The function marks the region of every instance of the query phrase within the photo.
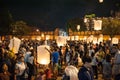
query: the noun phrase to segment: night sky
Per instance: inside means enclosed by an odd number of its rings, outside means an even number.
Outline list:
[[[94,13],[99,17],[102,16],[106,17],[111,16],[110,13],[111,10],[115,10],[116,8],[116,2],[119,3],[120,1],[120,0],[104,0],[104,2],[100,4],[98,0],[4,0],[4,3],[8,8],[13,17],[14,20],[22,20],[26,22],[30,25],[39,27],[43,29],[52,28],[60,27],[58,28],[64,28],[67,21],[67,20],[78,17],[80,18],[84,17],[85,14],[89,14]]]

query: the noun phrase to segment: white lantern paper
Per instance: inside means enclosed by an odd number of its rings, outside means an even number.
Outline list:
[[[101,30],[102,28],[102,20],[94,20],[94,30]]]
[[[87,18],[84,18],[84,23],[88,22],[87,21]]]
[[[21,40],[15,37],[14,38],[10,40],[10,43],[8,47],[10,48],[10,51],[11,49],[14,53],[18,53],[19,48],[21,43]]]
[[[100,3],[104,2],[102,1],[104,0],[99,0]]]
[[[37,62],[40,64],[46,65],[50,63],[50,54],[47,50],[48,48],[49,51],[49,46],[45,45],[40,45],[42,46],[38,46],[37,49]],[[47,49],[45,49],[46,47]]]
[[[118,38],[112,38],[112,44],[118,44],[119,41]]]
[[[80,28],[80,25],[77,25],[77,29],[79,32]]]
[[[87,39],[87,43],[88,43],[93,41],[93,35],[89,36]]]
[[[66,43],[67,38],[64,36],[58,36],[57,40],[55,41],[57,41],[57,45],[60,46],[64,46]]]

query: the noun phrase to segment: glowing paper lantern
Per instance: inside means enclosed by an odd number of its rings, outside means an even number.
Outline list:
[[[118,44],[119,41],[118,38],[112,38],[112,44]]]
[[[102,28],[102,20],[94,20],[94,30],[101,30]]]
[[[84,18],[84,22],[86,23],[87,22],[87,18]]]
[[[64,46],[66,43],[67,38],[64,36],[58,36],[57,40],[55,41],[57,41],[57,45],[60,46]]]
[[[99,0],[100,3],[104,2],[102,1],[104,0]]]
[[[42,46],[38,46],[37,49],[37,62],[40,64],[46,65],[50,63],[50,54],[47,50],[48,48],[49,51],[49,46],[45,45],[40,45]],[[47,49],[46,49],[46,48],[47,48]]]
[[[21,43],[21,40],[15,37],[14,38],[10,40],[10,43],[8,47],[10,48],[10,51],[11,49],[14,53],[18,53],[19,48]]]
[[[77,29],[79,32],[80,28],[80,25],[77,25]]]

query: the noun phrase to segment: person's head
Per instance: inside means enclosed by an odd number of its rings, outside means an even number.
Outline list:
[[[106,49],[106,54],[109,54],[110,52],[110,50],[108,49]]]
[[[65,71],[66,75],[70,77],[70,80],[78,80],[78,69],[75,67],[71,65],[69,67],[68,65],[65,69]]]
[[[91,63],[92,61],[91,57],[87,56],[86,56],[82,58],[82,63],[83,61],[84,66],[88,68],[91,67]]]
[[[20,57],[19,58],[18,60],[21,62],[24,62],[24,57],[22,56]]]
[[[3,63],[2,66],[2,70],[3,72],[8,71],[8,67],[6,63]]]
[[[5,52],[4,48],[0,48],[0,54],[4,54]]]

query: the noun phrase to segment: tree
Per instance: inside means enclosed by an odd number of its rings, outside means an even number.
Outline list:
[[[68,20],[66,25],[67,27],[67,31],[70,27],[72,31],[77,31],[77,25],[80,25],[80,31],[84,31],[86,29],[83,19],[78,18],[75,18]]]
[[[12,35],[16,35],[14,36],[21,35],[26,35],[30,33],[31,31],[31,27],[30,27],[25,23],[27,22],[21,21],[17,21],[11,24],[11,30],[10,30]]]
[[[115,35],[119,35],[120,33],[120,19],[114,18],[108,18],[106,19],[102,19],[102,23],[103,21],[102,26],[103,24],[102,29],[102,33],[106,35],[109,35],[112,39]]]
[[[12,17],[9,11],[2,1],[3,0],[0,0],[0,35],[5,35],[9,34],[10,27],[10,23],[11,24],[13,20],[12,21]]]

